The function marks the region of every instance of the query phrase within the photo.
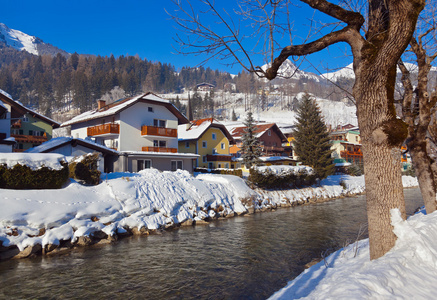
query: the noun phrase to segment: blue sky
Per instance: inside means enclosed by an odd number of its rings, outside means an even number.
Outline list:
[[[186,66],[194,67],[203,60],[197,56],[184,56],[175,54],[173,38],[177,32],[174,23],[164,10],[173,11],[174,7],[170,0],[159,1],[155,0],[126,0],[122,1],[108,0],[76,0],[72,1],[56,0],[1,0],[0,23],[4,23],[9,27],[40,38],[45,42],[72,53],[89,54],[108,56],[112,54],[116,56],[123,55],[138,55],[143,59],[173,64],[177,69]],[[344,51],[348,47],[344,44],[339,46],[335,46],[320,54],[308,56],[311,63],[321,69],[343,67],[351,62],[351,57],[344,57]],[[295,31],[304,30],[308,27],[301,26],[312,14],[312,9],[307,9],[305,14],[296,16]],[[219,61],[211,61],[206,66],[216,69],[237,73],[241,71],[240,67],[226,67]],[[220,0],[227,6],[236,0]],[[315,70],[306,62],[303,66],[309,71]]]

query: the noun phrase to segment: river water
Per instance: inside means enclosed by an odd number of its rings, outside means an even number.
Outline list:
[[[284,286],[304,270],[304,265],[313,259],[321,257],[322,253],[332,252],[355,240],[361,228],[365,228],[366,221],[365,195],[341,199],[316,205],[300,206],[213,222],[209,225],[184,228],[146,237],[132,237],[121,240],[115,244],[76,250],[65,255],[0,262],[0,299],[83,299],[91,297],[97,299],[265,299]],[[405,194],[408,215],[424,203],[418,189],[405,189]],[[360,238],[368,237],[366,231]]]

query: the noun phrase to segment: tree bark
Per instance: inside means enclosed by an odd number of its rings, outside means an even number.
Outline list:
[[[363,148],[363,153],[366,189],[370,252],[370,258],[375,259],[382,256],[394,246],[396,239],[391,223],[390,210],[399,209],[403,217],[406,218],[401,172],[401,155],[400,148],[407,135],[407,127],[405,123],[396,117],[394,105],[394,91],[396,76],[396,64],[412,37],[418,16],[424,5],[424,1],[383,1],[375,0],[369,2],[369,29],[366,36],[366,41],[354,57],[354,68],[356,79],[353,91],[357,106],[357,114]]]

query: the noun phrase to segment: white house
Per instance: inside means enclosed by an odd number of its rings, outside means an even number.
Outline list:
[[[122,99],[107,105],[104,100],[99,100],[97,109],[83,113],[62,124],[62,127],[71,126],[71,133],[74,138],[90,138],[97,143],[118,151],[120,156],[114,165],[114,171],[125,171],[136,172],[143,169],[152,167],[161,170],[169,170],[184,169],[192,172],[194,168],[194,162],[198,155],[178,153],[178,140],[177,129],[179,124],[184,124],[189,122],[187,118],[177,110],[175,106],[168,101],[152,93],[146,93],[135,97]]]
[[[15,143],[15,139],[10,137],[10,126],[11,128],[10,120],[6,117],[8,116],[8,112],[7,108],[3,105],[1,101],[0,102],[0,153],[8,153],[12,152],[12,148]]]

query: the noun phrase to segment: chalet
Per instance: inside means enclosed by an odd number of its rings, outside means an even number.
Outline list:
[[[204,83],[206,82],[198,84],[196,86],[196,90],[199,91],[210,91],[214,89],[215,87],[215,85],[208,83]]]
[[[287,139],[278,126],[274,123],[267,124],[259,124],[255,125],[254,131],[259,142],[262,151],[264,156],[290,156],[286,152],[286,148],[282,146],[283,143],[287,143]],[[234,127],[229,130],[236,143],[235,145],[230,148],[230,153],[237,157],[238,157],[242,147],[242,138],[246,130],[246,126],[240,126],[238,127]]]
[[[180,125],[178,128],[179,152],[184,153],[194,153],[200,155],[200,156],[196,163],[197,167],[212,169],[219,168],[230,168],[232,157],[229,152],[230,146],[234,141],[232,137],[224,125],[212,118],[197,120],[185,125]]]
[[[34,111],[15,101],[7,94],[3,92],[0,92],[0,102],[5,109],[6,107],[6,114],[3,114],[2,120],[6,120],[9,125],[9,131],[6,136],[6,140],[10,137],[14,138],[16,143],[14,145],[13,152],[22,152],[27,149],[37,146],[51,139],[52,137],[52,129],[60,127],[59,123]]]
[[[350,163],[361,164],[363,163],[363,154],[361,148],[361,144],[360,133],[358,129],[351,130],[345,130],[335,131],[330,133],[330,137],[332,145],[331,148],[333,151],[334,163],[342,163],[346,162]]]
[[[114,165],[114,172],[123,171],[135,172],[151,167],[161,170],[172,170],[183,169],[193,172],[194,164],[198,156],[194,154],[178,153],[178,125],[189,123],[188,119],[177,110],[175,106],[168,101],[152,93],[146,93],[138,96],[122,99],[107,105],[105,101],[99,100],[97,109],[79,115],[61,125],[63,127],[71,126],[71,133],[74,138],[90,139],[97,143],[118,151],[120,155]]]

